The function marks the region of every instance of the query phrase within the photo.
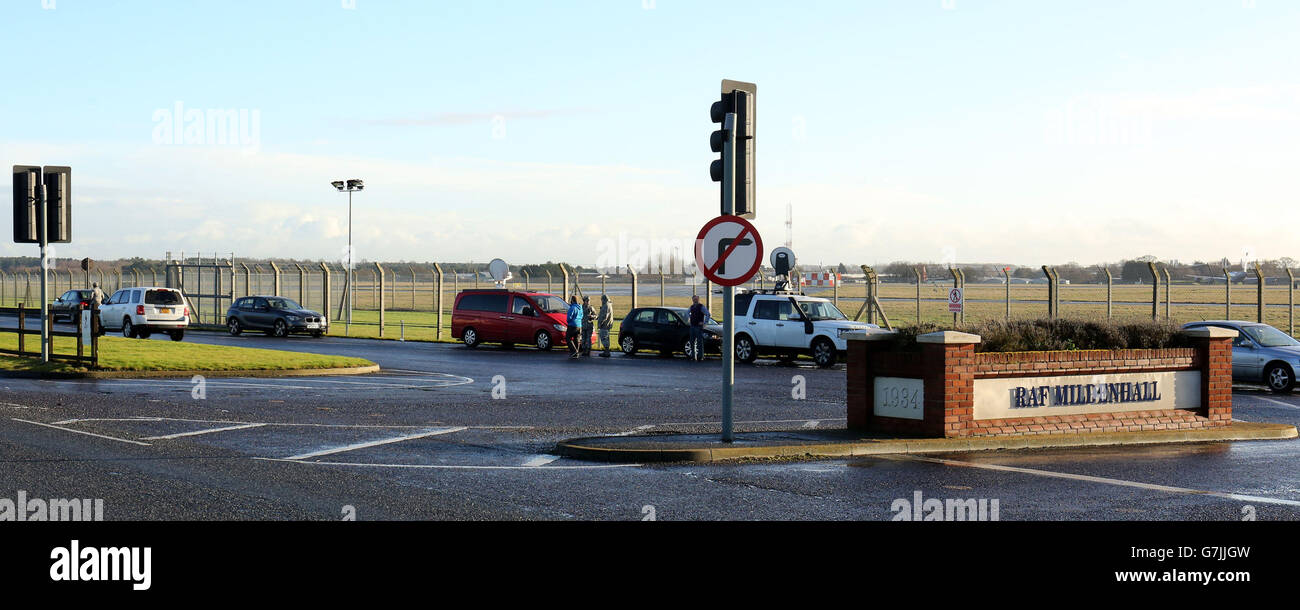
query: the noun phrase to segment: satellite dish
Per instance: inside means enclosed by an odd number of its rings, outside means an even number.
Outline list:
[[[776,276],[786,276],[796,268],[796,260],[794,252],[789,247],[778,247],[773,250],[770,255],[770,262]]]
[[[492,260],[489,264],[489,273],[493,280],[499,284],[503,284],[512,278],[512,274],[510,273],[508,264],[503,260],[498,258]]]

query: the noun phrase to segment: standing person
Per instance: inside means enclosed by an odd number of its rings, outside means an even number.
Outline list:
[[[700,302],[698,295],[692,295],[692,304],[689,310],[690,340],[693,347],[693,360],[699,361],[703,361],[704,337],[704,326],[705,322],[709,317],[709,312]]]
[[[99,311],[101,306],[106,298],[104,293],[100,288],[98,283],[92,283],[92,293],[90,301],[92,331],[99,328]]]
[[[613,324],[612,309],[612,303],[607,295],[602,294],[601,298],[602,302],[597,318],[597,326],[599,334],[599,339],[603,347],[603,352],[599,355],[606,358],[610,357],[610,333]]]
[[[578,335],[581,329],[583,308],[578,304],[577,296],[573,294],[570,298],[570,303],[567,312],[567,319],[566,342],[569,346],[571,359],[575,359],[579,357],[580,344]]]
[[[595,312],[590,305],[590,300],[589,296],[584,295],[582,299],[582,327],[581,348],[582,356],[587,357],[591,357],[592,345],[592,338],[595,322]]]

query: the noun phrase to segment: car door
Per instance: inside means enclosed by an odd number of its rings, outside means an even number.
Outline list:
[[[100,313],[101,325],[106,328],[113,329],[120,329],[125,314],[129,291],[125,290],[119,290],[112,295],[100,308]]]
[[[1233,377],[1240,380],[1257,381],[1263,378],[1263,366],[1266,359],[1260,348],[1248,334],[1242,329],[1237,329],[1239,333],[1233,342]]]
[[[655,313],[654,327],[653,331],[656,336],[656,345],[666,348],[675,349],[680,349],[685,343],[686,326],[674,311],[659,308]]]
[[[658,338],[655,332],[655,310],[651,308],[645,308],[638,311],[632,321],[631,329],[632,335],[640,346],[658,346]]]
[[[784,300],[768,299],[759,299],[754,302],[752,315],[745,325],[757,345],[764,346],[774,346],[778,345],[779,332],[785,324],[780,319],[780,305]]]
[[[785,348],[801,349],[809,347],[812,337],[807,331],[806,319],[801,311],[791,299],[786,299],[779,302],[777,321],[775,325],[773,345]]]
[[[510,296],[510,308],[502,317],[504,340],[517,343],[533,343],[535,331],[540,327],[535,316],[536,308],[524,295],[515,294]]]
[[[271,328],[274,323],[274,315],[270,308],[269,303],[265,298],[259,297],[251,299],[251,308],[246,313],[245,317],[249,327],[263,330]]]

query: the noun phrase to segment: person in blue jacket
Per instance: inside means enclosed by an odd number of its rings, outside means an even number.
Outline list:
[[[567,322],[566,339],[570,352],[570,358],[575,359],[579,357],[581,347],[580,338],[581,329],[583,322],[583,308],[578,302],[577,295],[570,295],[570,303],[567,312]]]

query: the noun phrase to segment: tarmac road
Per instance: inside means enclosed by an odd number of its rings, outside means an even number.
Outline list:
[[[1002,520],[1236,520],[1248,513],[1259,519],[1300,519],[1300,478],[1293,466],[1300,452],[1296,441],[1047,450],[928,456],[715,465],[607,465],[549,455],[555,442],[572,436],[718,429],[720,365],[648,356],[569,360],[562,351],[464,347],[446,344],[297,337],[285,339],[192,332],[185,340],[368,357],[385,368],[382,374],[356,377],[261,379],[42,380],[0,379],[0,497],[104,498],[107,519],[340,519],[349,505],[360,519],[596,519],[603,520],[798,519],[890,520],[896,499],[997,499]],[[737,419],[740,430],[843,426],[844,372],[766,362],[756,366],[737,365]],[[1300,424],[1300,399],[1242,387],[1236,394],[1238,419]],[[807,394],[802,400],[791,396],[801,386]]]

